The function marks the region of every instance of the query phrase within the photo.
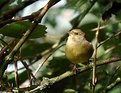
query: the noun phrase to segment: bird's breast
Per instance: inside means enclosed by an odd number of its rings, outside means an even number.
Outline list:
[[[73,63],[80,63],[78,62],[83,63],[85,63],[83,62],[88,61],[88,59],[92,56],[93,50],[92,45],[90,44],[91,43],[85,40],[84,42],[69,42],[71,41],[67,42],[66,47],[65,53],[68,59]]]

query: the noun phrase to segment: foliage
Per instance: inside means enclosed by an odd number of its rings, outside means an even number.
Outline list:
[[[41,86],[39,82],[43,80],[43,77],[46,77],[50,79],[54,77],[59,76],[69,70],[70,72],[72,69],[72,63],[69,62],[65,56],[65,44],[67,36],[67,32],[71,29],[78,28],[85,32],[87,39],[93,43],[93,46],[98,43],[97,50],[97,54],[96,56],[97,62],[101,62],[107,59],[115,56],[117,57],[121,57],[121,8],[121,4],[120,0],[61,0],[67,2],[59,7],[58,3],[57,6],[54,6],[57,2],[62,2],[59,0],[50,0],[50,7],[43,13],[44,8],[41,8],[37,11],[29,15],[23,17],[24,9],[34,3],[38,3],[38,0],[1,0],[0,3],[0,75],[0,91],[11,91],[15,90],[24,92],[27,91],[31,92],[31,90],[36,89],[37,86]],[[49,85],[43,88],[42,91],[38,90],[37,89],[38,93],[42,92],[47,93],[91,93],[92,81],[92,69],[88,69],[76,75],[71,75],[57,82],[53,83],[50,82]],[[120,66],[121,64],[121,60],[113,63],[101,65],[96,68],[96,78],[95,93],[121,93],[121,70]],[[95,33],[99,30],[98,42],[96,42],[96,37]],[[97,27],[100,22],[100,28]],[[40,64],[42,66],[39,71]],[[93,55],[92,58],[93,59],[95,55]],[[12,65],[12,70],[10,69]],[[55,7],[50,8],[51,6]],[[41,0],[39,1],[45,1]]]

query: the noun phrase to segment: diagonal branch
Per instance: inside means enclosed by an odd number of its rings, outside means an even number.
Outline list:
[[[68,71],[56,77],[50,79],[48,78],[43,78],[43,82],[42,80],[41,85],[32,90],[30,90],[30,93],[32,93],[38,90],[42,90],[47,88],[51,85],[53,85],[53,84],[62,80],[68,77],[75,75],[73,72],[74,71]],[[107,59],[102,62],[99,62],[95,65],[97,66],[95,67],[100,66],[111,63],[119,61],[121,61],[121,56],[119,57],[115,56],[117,57],[112,57]],[[85,71],[92,69],[93,65],[94,64],[90,64],[84,67],[80,67],[80,71],[76,74],[79,74]]]
[[[104,89],[104,93],[106,93],[112,89],[117,85],[120,83],[121,83],[121,78],[119,77],[115,80],[116,81],[107,86],[105,90]]]

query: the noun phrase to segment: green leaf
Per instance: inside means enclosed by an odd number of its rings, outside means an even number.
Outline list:
[[[0,30],[0,34],[2,34],[6,36],[17,38],[21,38],[26,31],[30,28],[31,22],[27,21],[18,21],[20,22],[15,22],[7,25],[1,28]],[[46,33],[45,29],[46,31],[46,27],[43,25],[38,25],[30,36],[29,38],[39,38],[43,36],[44,36],[45,32]]]
[[[44,43],[32,42],[28,42],[26,43],[25,43],[21,50],[21,56],[24,57],[34,57],[38,54],[39,54],[50,47],[51,47],[52,43]]]

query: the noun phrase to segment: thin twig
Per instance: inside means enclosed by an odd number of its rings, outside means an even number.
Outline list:
[[[3,45],[7,45],[9,44],[2,39],[5,37],[1,37],[0,40],[1,41]]]
[[[100,30],[105,28],[109,26],[107,25],[103,25],[105,26],[101,26],[100,29]],[[92,31],[97,31],[99,28],[98,27],[91,30]]]
[[[3,54],[8,48],[9,47],[17,40],[15,39],[14,39],[10,41],[6,46],[1,49],[0,54],[0,58]]]
[[[94,57],[93,66],[93,70],[92,83],[92,93],[95,93],[95,89],[96,79],[96,65],[97,53],[98,39],[99,33],[100,29],[99,31],[100,27],[100,21],[98,24],[98,28],[96,32],[96,42],[94,52]]]
[[[100,27],[100,30],[105,28],[109,26],[109,25],[113,25],[117,24],[121,22],[121,20],[118,20],[118,21],[108,24],[105,25]],[[98,27],[96,28],[94,28],[90,31],[97,31]]]
[[[11,47],[10,46],[15,44],[16,43],[16,39],[12,39],[14,40],[11,40],[8,44],[2,40],[2,42],[6,44],[1,50],[0,53],[0,60],[1,58],[0,63],[0,69],[1,67],[2,66],[4,61],[3,62],[4,58],[4,53],[6,53],[7,49]]]
[[[22,59],[21,62],[23,64],[27,71],[29,81],[30,83],[30,87],[32,85],[32,81],[31,76],[36,80],[36,79],[32,73],[31,72],[31,71],[25,61],[24,63]]]
[[[103,44],[107,42],[109,40],[119,35],[120,33],[121,35],[121,31],[120,31],[114,35],[111,36],[105,40],[100,43],[97,47],[99,47]]]
[[[104,91],[108,89],[106,88],[111,85],[110,84],[112,80],[119,70],[120,68],[120,66],[116,67],[116,68],[112,73],[112,74],[109,78],[107,84],[106,83]]]
[[[33,58],[32,62],[34,62],[42,58],[42,57],[47,55],[53,51],[57,48],[59,47],[57,46],[61,45],[57,42],[57,44],[56,42],[53,46],[52,44],[52,47],[51,47],[40,54]]]
[[[0,28],[7,24],[9,24],[13,22],[16,22],[24,20],[28,20],[33,21],[33,20],[39,13],[42,9],[39,9],[39,10],[35,12],[30,15],[23,17],[16,17],[11,19],[5,20],[1,22],[0,23]]]
[[[19,81],[18,70],[17,63],[18,59],[16,57],[14,60],[14,67],[15,71],[14,69],[15,73],[15,79],[17,90],[19,87]]]
[[[22,59],[21,61],[22,63],[28,72],[32,77],[34,80],[38,80],[36,78],[32,73],[26,62],[25,63]]]
[[[35,77],[37,73],[41,68],[48,59],[52,54],[49,54],[45,60],[40,64],[39,65],[37,69],[35,70],[34,75]]]
[[[111,51],[120,46],[121,46],[121,43],[119,43],[119,44],[111,47],[104,51],[104,53],[97,58],[100,58]]]
[[[51,52],[42,63],[41,61],[41,65],[40,63],[38,67],[35,71],[34,74],[35,77],[37,73],[41,68],[51,55],[58,49],[64,45],[63,43],[62,45],[61,45],[54,49],[52,53]],[[52,46],[55,47],[57,46]]]

